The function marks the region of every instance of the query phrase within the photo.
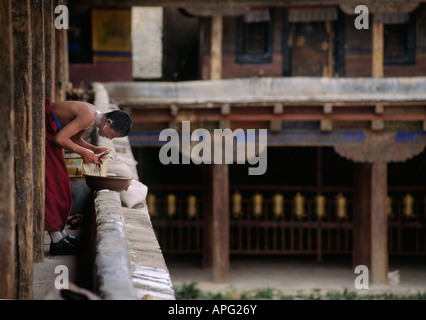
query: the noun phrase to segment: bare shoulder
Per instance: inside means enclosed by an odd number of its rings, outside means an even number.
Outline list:
[[[74,120],[82,123],[82,125],[86,125],[92,122],[96,117],[98,111],[95,105],[86,102],[80,101],[61,101],[52,103],[51,107],[52,111],[61,121],[65,125],[69,123]]]
[[[68,110],[74,112],[83,112],[87,111],[92,112],[96,111],[96,106],[87,102],[79,101],[59,101],[61,102],[56,102],[52,103],[51,107],[53,111],[63,111]]]

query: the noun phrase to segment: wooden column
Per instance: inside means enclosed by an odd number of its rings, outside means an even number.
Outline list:
[[[62,101],[66,100],[66,92],[68,81],[67,74],[68,76],[68,64],[67,41],[67,29],[54,29],[55,35],[55,101]],[[66,0],[56,0],[55,6],[68,4]]]
[[[211,166],[212,174],[212,195],[212,216],[211,233],[212,237],[211,241],[213,274],[213,281],[217,283],[224,283],[228,282],[229,276],[229,223],[230,219],[229,214],[229,185],[228,164],[214,164]]]
[[[15,95],[14,99],[15,117],[15,141],[14,139],[15,180],[16,196],[15,200],[16,221],[17,257],[16,276],[17,284],[16,299],[32,299],[33,263],[33,227],[32,204],[33,193],[32,192],[32,91],[31,36],[32,38],[31,29],[30,0],[13,0],[12,5],[14,56],[14,77]]]
[[[55,0],[44,0],[44,6],[45,10],[44,14],[45,36],[45,98],[54,101],[55,97],[55,38],[54,17],[54,6]]]
[[[15,200],[14,155],[14,91],[12,21],[11,6],[12,8],[12,0],[0,1],[0,38],[2,41],[0,48],[0,108],[1,112],[0,123],[0,171],[2,175],[0,182],[0,271],[0,299],[13,299],[15,286]]]
[[[212,209],[213,199],[213,174],[212,165],[204,164],[203,167],[203,173],[204,195],[203,210],[204,214],[203,245],[203,251],[202,264],[203,268],[208,268],[212,267],[212,263],[213,255],[212,256],[213,248],[213,213]]]
[[[354,207],[353,266],[362,265],[366,265],[370,271],[372,283],[379,284],[387,284],[388,261],[387,232],[388,226],[387,209],[387,164],[383,162],[376,162],[372,164],[368,163],[360,163],[355,165],[355,196]]]
[[[376,13],[373,15],[372,38],[372,78],[379,78],[384,76],[384,48],[383,15],[380,13]]]
[[[210,65],[209,67],[210,56],[209,49],[211,44],[209,41],[211,32],[211,27],[210,18],[206,17],[199,17],[199,53],[200,51],[199,58],[200,60],[199,65],[200,73],[199,75],[201,80],[209,80],[209,73]]]
[[[371,170],[371,253],[371,275],[372,283],[377,284],[387,284],[388,262],[388,235],[387,231],[388,227],[387,208],[387,163],[373,163]]]
[[[32,44],[32,100],[33,142],[33,195],[33,250],[33,258],[35,262],[43,261],[44,225],[45,177],[45,127],[44,123],[45,113],[45,57],[44,34],[44,0],[31,0],[31,22]]]
[[[211,40],[211,57],[210,80],[217,80],[222,78],[222,47],[223,27],[223,23],[222,16],[212,16]]]
[[[204,183],[206,186],[204,200],[205,223],[204,232],[204,244],[203,267],[213,267],[213,281],[219,283],[228,283],[229,273],[229,198],[228,165],[224,164],[213,164],[211,165],[204,165]]]
[[[354,210],[353,249],[353,267],[360,265],[364,265],[370,268],[371,264],[371,225],[370,227],[371,216],[371,164],[367,163],[355,163],[354,170]]]

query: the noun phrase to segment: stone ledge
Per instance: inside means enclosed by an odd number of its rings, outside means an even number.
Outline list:
[[[166,264],[154,232],[147,210],[135,209],[130,209],[122,207],[119,193],[112,191],[100,191],[95,194],[96,235],[95,282],[96,290],[101,297],[108,300],[134,300],[138,299],[155,300],[175,300],[174,290]]]
[[[95,281],[96,289],[101,297],[108,300],[133,300],[137,299],[136,293],[132,285],[126,235],[124,228],[124,221],[121,212],[121,203],[119,193],[112,191],[101,191],[96,193],[95,200],[96,228],[96,240],[95,244],[96,248],[95,265],[96,270]]]
[[[134,285],[137,294],[140,299],[161,300],[175,300],[174,291],[168,270],[163,256],[152,226],[147,210],[131,209],[123,208],[122,210],[125,221],[125,228],[127,236],[133,285]]]

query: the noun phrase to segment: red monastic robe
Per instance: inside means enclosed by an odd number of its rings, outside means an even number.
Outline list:
[[[45,109],[45,127],[46,125],[45,159],[45,231],[62,231],[66,224],[71,210],[72,202],[72,198],[69,177],[64,157],[63,149],[53,141],[55,134],[59,131],[52,112],[50,108],[50,100],[46,100]]]

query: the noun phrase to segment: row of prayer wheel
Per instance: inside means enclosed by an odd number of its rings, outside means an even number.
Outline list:
[[[348,218],[347,211],[347,198],[340,192],[335,198],[335,211],[336,217],[340,220],[344,220]],[[299,191],[293,198],[293,212],[297,219],[301,219],[306,217],[305,206],[305,198]],[[239,192],[235,191],[231,198],[231,212],[234,218],[239,218],[243,216],[242,204],[243,198]],[[277,193],[272,196],[272,211],[276,219],[281,218],[284,214],[284,195]],[[322,220],[326,215],[326,199],[324,195],[318,194],[314,199],[315,206],[314,210],[317,218]],[[414,197],[408,193],[403,197],[403,216],[410,218],[415,217],[414,212]],[[255,217],[259,217],[263,215],[263,196],[259,193],[255,193],[252,197],[252,212]],[[195,195],[189,195],[186,199],[187,206],[186,206],[188,218],[194,218],[197,214],[197,199]],[[176,195],[170,194],[166,197],[167,207],[167,215],[172,218],[176,213]],[[150,215],[155,216],[157,212],[155,195],[150,194],[146,197]],[[392,205],[393,200],[389,195],[387,198],[387,213],[389,217],[394,217]]]
[[[186,200],[187,204],[187,212],[188,218],[192,218],[196,217],[197,213],[197,199],[195,195],[189,195]],[[166,199],[167,201],[167,214],[170,218],[176,215],[176,195],[172,194],[168,194]],[[150,216],[156,216],[157,212],[156,197],[152,194],[148,194],[147,199],[147,203]]]
[[[297,219],[301,219],[306,217],[305,206],[305,197],[299,192],[293,197],[293,212]],[[284,214],[284,195],[277,193],[272,196],[272,211],[276,219],[281,218]],[[340,193],[335,197],[336,213],[337,217],[342,220],[347,219],[347,199]],[[235,219],[243,216],[242,207],[242,196],[237,190],[232,197],[232,213]],[[318,194],[315,198],[315,214],[320,219],[325,217],[326,213],[325,204],[326,204],[326,200],[325,196]],[[261,194],[257,193],[252,196],[253,210],[253,214],[255,217],[259,217],[263,215],[263,197]]]

